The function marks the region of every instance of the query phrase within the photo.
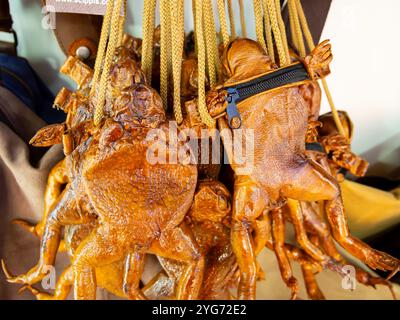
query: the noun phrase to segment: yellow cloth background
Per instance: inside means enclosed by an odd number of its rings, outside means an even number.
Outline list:
[[[396,191],[392,192],[386,192],[350,181],[346,180],[341,185],[343,198],[349,222],[350,229],[352,234],[360,238],[364,238],[373,235],[399,223],[400,223],[400,199],[398,199]]]

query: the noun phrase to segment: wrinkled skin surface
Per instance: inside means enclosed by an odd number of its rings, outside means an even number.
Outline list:
[[[236,268],[235,259],[230,244],[229,220],[231,211],[231,203],[230,194],[222,184],[216,181],[209,180],[200,182],[190,209],[186,217],[187,224],[193,233],[202,253],[207,257],[205,275],[199,297],[201,299],[225,299],[230,298],[229,290]],[[165,271],[160,272],[143,290],[144,296],[138,286],[135,290],[131,289],[131,292],[135,291],[135,297],[126,294],[122,291],[124,279],[124,264],[123,260],[104,266],[96,268],[96,278],[99,285],[115,295],[124,298],[142,298],[159,299],[165,297],[174,298],[174,288],[185,270],[185,265],[181,262],[163,258],[159,258]],[[74,276],[72,267],[68,267],[63,273],[58,281],[53,295],[41,292],[30,286],[25,286],[40,300],[65,300],[73,286]],[[65,236],[66,247],[72,258],[80,244],[97,226],[96,219],[92,222],[84,225],[66,227]],[[170,276],[168,278],[165,272]]]
[[[235,189],[233,200],[232,245],[241,271],[238,295],[240,299],[255,299],[257,273],[256,256],[253,245],[254,240],[251,231],[251,225],[266,212],[271,212],[277,226],[282,225],[282,215],[281,208],[287,199],[310,202],[323,201],[326,214],[335,240],[349,252],[374,269],[380,269],[395,272],[400,268],[398,260],[382,252],[377,251],[352,236],[349,231],[341,197],[339,184],[329,172],[307,157],[305,147],[309,110],[297,87],[281,88],[246,99],[237,105],[242,117],[242,129],[254,129],[255,148],[254,157],[254,169],[252,174],[235,176]],[[230,85],[273,70],[273,66],[270,59],[256,42],[246,39],[233,40],[226,50],[223,63],[227,79],[224,85]],[[325,77],[329,72],[329,64],[331,60],[330,45],[324,42],[316,48],[304,62],[312,78]],[[209,110],[216,115],[227,106],[218,99],[219,94],[209,96]],[[316,250],[310,251],[311,257],[324,265],[329,264],[325,256]],[[232,161],[231,166],[235,172],[241,167]],[[224,121],[219,121],[220,126],[225,126]],[[289,277],[288,282],[292,281]]]
[[[75,129],[86,126],[81,125],[90,119],[90,106],[83,102],[87,100],[85,88],[73,93],[65,89],[61,90],[56,100],[57,106],[68,113],[67,124],[59,125],[62,129],[66,125]],[[24,221],[14,221],[41,238],[49,209],[58,201],[58,197],[69,181],[66,175],[66,161],[62,160],[50,173],[45,198],[45,212],[43,221],[37,225],[33,226]],[[100,286],[120,297],[128,297],[134,299],[146,298],[138,291],[129,291],[124,284],[125,294],[122,290],[122,260],[104,267],[96,268],[96,277]],[[89,231],[95,229],[97,216],[92,215],[93,222],[81,225],[67,226],[64,236],[66,241],[61,244],[59,250],[68,250],[72,257],[74,252],[85,237],[89,235]],[[74,278],[72,267],[69,267],[62,275],[53,296],[40,292],[29,285],[25,287],[35,294],[38,299],[65,299],[72,287]],[[138,68],[132,60],[126,60],[121,62],[113,69],[111,78],[114,85],[129,87],[131,78],[126,70]],[[87,68],[79,61],[69,59],[62,68],[63,72],[73,78],[76,82],[84,83],[80,76],[88,77]],[[50,127],[42,130],[32,139],[32,143],[37,146],[41,146],[45,143],[50,145],[58,142],[62,139],[57,136],[59,132]],[[196,60],[192,58],[184,66],[183,72],[190,76],[182,82],[183,86],[189,88],[193,85],[197,86],[197,63],[192,63]],[[124,36],[125,46],[133,60],[137,58],[137,42],[133,37]],[[199,169],[202,177],[217,177],[219,170],[217,165],[201,165]],[[185,119],[193,119],[198,118],[197,109],[188,107],[186,111]],[[153,122],[160,120],[156,109],[152,117],[150,111],[146,111],[148,114],[147,119]],[[190,128],[205,128],[199,121],[189,121]],[[145,82],[141,72],[136,72],[134,79],[137,83]],[[122,105],[129,104],[128,97],[118,97],[117,102]],[[120,48],[120,54],[128,54],[127,50]],[[49,139],[48,131],[52,134],[53,140]],[[190,107],[195,104],[193,102],[189,102]],[[186,98],[192,98],[191,93]],[[139,119],[141,114],[136,114]],[[134,97],[140,99],[140,95]],[[78,140],[73,144],[79,144]],[[192,88],[190,92],[194,92]],[[84,134],[83,130],[80,134]]]
[[[230,222],[231,204],[230,193],[222,183],[212,180],[200,182],[200,183],[191,207],[186,217],[188,226],[190,227],[201,250],[206,258],[204,278],[200,292],[199,299],[210,300],[230,299],[231,297],[229,290],[235,280],[236,260],[231,247],[230,238]],[[168,276],[163,272],[156,276],[143,290],[146,295],[156,299],[165,296],[171,298],[171,290],[183,271],[182,264],[175,261],[161,258],[160,262]]]
[[[366,174],[368,167],[368,162],[362,159],[351,152],[350,144],[352,136],[352,123],[346,112],[340,111],[339,116],[346,135],[345,137],[341,136],[335,127],[333,118],[331,113],[322,115],[319,119],[321,126],[317,129],[320,137],[319,140],[329,158],[328,161],[333,172],[333,174],[338,173],[338,168],[343,168],[347,170],[355,176],[360,177],[364,176]]]
[[[322,203],[301,202],[300,205],[291,201],[283,208],[284,220],[294,224],[297,242],[306,252],[296,249],[290,253],[287,249],[287,244],[284,244],[284,233],[285,227],[282,223],[278,229],[279,222],[270,226],[277,238],[281,239],[279,245],[270,238],[267,243],[267,247],[275,249],[283,279],[292,291],[292,299],[296,298],[299,288],[295,279],[288,259],[293,259],[300,263],[307,292],[310,299],[317,300],[324,299],[324,295],[319,288],[314,274],[320,271],[323,266],[317,263],[315,259],[312,263],[307,252],[317,252],[314,247],[319,247],[319,254],[326,254],[330,259],[329,268],[341,274],[343,266],[349,264],[341,255],[336,248],[329,228],[325,222]],[[352,173],[358,175],[364,175],[367,168],[368,163],[351,152],[350,145],[352,134],[352,122],[345,112],[340,111],[339,114],[346,136],[340,136],[331,113],[320,116],[321,92],[319,85],[315,80],[300,86],[299,90],[309,108],[309,119],[306,142],[311,143],[320,142],[326,153],[314,151],[306,151],[307,156],[330,172],[339,182],[345,178],[341,172],[342,168],[347,169]],[[388,286],[395,298],[392,286],[389,281],[371,275],[355,265],[357,281],[365,285],[374,287],[378,284]],[[256,234],[270,233],[259,229],[261,225],[271,223],[266,221],[256,223]],[[328,142],[333,140],[340,143],[332,145]],[[335,153],[329,152],[335,149]]]
[[[145,140],[147,133],[153,128],[167,130],[165,114],[158,94],[143,83],[142,78],[133,59],[121,51],[111,71],[112,82],[107,99],[107,117],[99,128],[90,127],[80,130],[81,125],[69,128],[67,141],[68,149],[66,160],[67,171],[70,181],[48,216],[41,246],[41,256],[38,265],[25,275],[9,278],[10,282],[34,284],[44,277],[43,268],[47,265],[53,265],[61,236],[61,227],[65,225],[83,224],[93,220],[92,211],[98,216],[98,227],[77,247],[72,264],[74,279],[75,299],[94,299],[96,287],[95,269],[126,258],[129,262],[125,271],[126,287],[130,287],[140,276],[139,260],[147,252],[184,262],[186,266],[176,290],[176,296],[181,299],[196,298],[201,283],[204,260],[190,232],[183,222],[184,217],[191,204],[197,181],[197,168],[189,165],[150,165],[146,160],[145,155],[150,142]],[[82,136],[82,131],[90,136]]]

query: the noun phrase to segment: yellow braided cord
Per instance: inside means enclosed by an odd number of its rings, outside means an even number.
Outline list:
[[[240,16],[241,25],[242,35],[243,38],[247,38],[247,30],[245,17],[245,13],[243,0],[239,0]]]
[[[197,0],[192,0],[192,7],[193,23],[194,26],[193,29],[195,35],[197,31],[196,20],[196,6],[195,1]],[[195,40],[195,52],[197,55],[197,44]]]
[[[203,15],[202,0],[195,0],[196,8],[196,24],[197,28],[196,33],[196,39],[198,51],[198,109],[203,123],[212,128],[215,124],[215,121],[208,112],[206,104],[205,79],[206,81],[206,67],[205,63],[206,57],[206,51],[203,34]]]
[[[276,9],[276,13],[279,26],[281,34],[283,45],[283,46],[285,50],[285,54],[287,58],[288,63],[290,63],[290,57],[288,44],[287,39],[285,24],[282,17],[282,11],[281,7],[280,0],[275,0]]]
[[[289,18],[290,28],[291,32],[292,42],[296,50],[297,49],[298,51],[299,45],[298,47],[297,35],[294,31],[295,29],[294,20],[294,16],[293,18],[294,13],[290,6],[288,5]]]
[[[230,40],[227,24],[226,12],[225,7],[225,0],[217,0],[217,4],[219,20],[220,24],[220,31],[221,33],[224,46],[225,47],[227,46]]]
[[[117,0],[116,5],[113,9],[111,27],[110,32],[110,36],[107,48],[103,69],[100,80],[99,93],[97,98],[94,119],[94,123],[96,126],[99,125],[103,116],[103,112],[106,98],[106,93],[109,76],[110,69],[117,45],[120,27],[121,12],[122,8],[123,0]]]
[[[327,82],[325,78],[321,79],[324,90],[326,96],[331,109],[334,120],[337,128],[340,134],[345,137],[346,135],[337,110],[335,105],[330,91]],[[312,51],[315,47],[315,44],[304,12],[300,0],[296,0],[297,11],[303,30],[308,46]]]
[[[114,1],[108,1],[106,12],[103,22],[102,27],[101,34],[98,47],[97,55],[94,68],[94,72],[91,89],[90,96],[93,97],[95,93],[95,89],[98,82],[100,78],[103,61],[105,54],[109,33],[111,21],[114,5]]]
[[[290,22],[292,37],[295,41],[296,49],[297,49],[300,56],[300,57],[304,58],[306,56],[306,52],[304,40],[302,31],[297,10],[296,1],[298,0],[288,0],[289,16],[291,22]]]
[[[266,0],[267,4],[268,11],[270,19],[271,25],[275,40],[279,58],[281,67],[282,66],[284,66],[288,64],[288,60],[283,43],[281,32],[279,25],[277,16],[275,0]]]
[[[192,0],[192,13],[193,17],[194,29],[194,33],[196,29],[195,25],[196,27],[196,5],[195,1],[197,0]]]
[[[256,32],[257,40],[266,52],[268,50],[265,41],[264,35],[263,14],[263,10],[261,0],[253,0],[254,13],[255,17],[255,28]]]
[[[321,82],[323,86],[326,97],[330,106],[335,123],[340,134],[344,137],[346,137],[346,134],[342,124],[340,120],[340,117],[337,110],[335,105],[330,91],[326,80],[324,77],[322,80],[321,78]]]
[[[217,84],[217,74],[218,52],[215,23],[213,9],[211,0],[203,0],[203,10],[204,22],[203,26],[206,45],[207,68],[210,84],[210,86],[213,87]]]
[[[124,32],[124,28],[126,23],[127,9],[127,0],[124,0],[123,9],[123,16],[121,20],[120,21],[119,30],[118,43],[117,41],[118,45],[119,46],[123,45],[122,44]]]
[[[268,53],[273,63],[275,61],[274,44],[272,35],[272,31],[269,14],[266,0],[263,0],[262,5],[263,5],[264,17],[264,28],[265,30]]]
[[[171,52],[170,48],[171,44],[171,33],[169,3],[170,0],[160,0],[160,16],[161,32],[160,55],[160,95],[162,99],[165,109],[168,105],[168,83],[170,72],[170,58]]]
[[[310,30],[308,24],[304,11],[301,4],[300,0],[296,0],[296,6],[298,15],[302,28],[308,46],[310,51],[312,51],[315,47],[314,41]]]
[[[182,60],[184,41],[184,0],[174,0],[170,1],[171,23],[171,31],[173,35],[172,40],[172,62],[174,90],[173,94],[174,102],[174,109],[173,107],[175,118],[177,123],[180,124],[183,120],[181,105],[181,82]]]
[[[156,0],[144,0],[143,18],[143,22],[142,29],[143,27],[142,36],[143,40],[142,45],[142,69],[146,77],[148,83],[151,84],[152,78],[153,53],[154,41],[155,17]]]
[[[232,0],[227,0],[228,8],[228,12],[229,16],[230,26],[231,38],[234,39],[236,38],[236,31],[235,20],[233,8]]]

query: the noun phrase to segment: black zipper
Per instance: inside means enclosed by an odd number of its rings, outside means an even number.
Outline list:
[[[242,83],[230,86],[224,88],[227,92],[226,100],[228,104],[227,108],[228,122],[231,128],[236,129],[241,126],[241,121],[240,114],[237,108],[237,103],[258,94],[280,87],[294,83],[309,80],[308,72],[303,65],[304,64],[298,63],[269,73]]]

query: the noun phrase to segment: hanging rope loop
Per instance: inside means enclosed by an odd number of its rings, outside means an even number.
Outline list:
[[[121,19],[125,19],[125,17],[121,16],[124,0],[116,0],[114,5],[114,1],[108,1],[107,10],[105,20],[103,25],[101,38],[100,42],[102,47],[96,60],[95,71],[95,76],[92,85],[92,93],[94,93],[94,88],[97,84],[100,73],[101,73],[98,89],[98,94],[95,100],[96,100],[94,118],[94,123],[97,127],[101,122],[103,115],[106,98],[107,85],[109,78],[109,74],[113,58],[117,47],[120,34],[123,27],[121,23]],[[100,71],[103,58],[104,56],[104,63],[101,71]],[[107,20],[111,17],[111,21]],[[106,45],[107,42],[108,37],[108,45]],[[107,46],[107,49],[104,48]]]
[[[174,105],[174,115],[177,123],[180,124],[183,120],[181,105],[181,81],[182,65],[182,61],[184,42],[184,0],[170,0],[171,24],[171,33],[173,34],[172,41],[172,64],[174,92],[173,91]]]
[[[239,2],[240,18],[241,24],[241,28],[242,36],[243,38],[247,38],[247,29],[245,15],[244,5],[243,0],[238,0]]]
[[[226,13],[225,4],[225,0],[217,0],[217,4],[219,20],[220,24],[220,30],[224,47],[225,47],[229,44],[230,38],[227,23]]]
[[[212,0],[203,0],[203,6],[204,26],[203,24],[205,38],[206,48],[207,68],[210,85],[212,88],[216,85],[218,80],[217,76],[219,64],[219,57],[217,41],[216,34],[217,36],[212,4]]]
[[[268,11],[267,0],[262,0],[262,3],[264,15],[264,31],[266,36],[266,40],[267,50],[268,54],[271,59],[271,61],[275,63],[275,54],[273,38],[272,34],[272,30],[269,13]]]
[[[235,18],[234,13],[232,0],[227,0],[228,9],[229,19],[230,25],[231,39],[235,39],[236,37],[236,31]]]
[[[287,42],[286,33],[281,13],[280,1],[270,0],[265,0],[265,7],[268,13],[268,16],[264,16],[264,19],[269,18],[270,23],[271,27],[278,53],[279,61],[280,66],[284,66],[289,64],[290,60]]]
[[[303,34],[297,9],[297,0],[288,0],[289,15],[291,32],[292,38],[295,46],[299,54],[302,58],[306,56],[306,52]]]
[[[142,69],[146,77],[148,83],[151,84],[152,80],[153,57],[154,41],[155,18],[156,0],[144,0],[143,16],[142,37],[142,54],[141,63]]]
[[[101,75],[101,71],[106,49],[109,33],[114,4],[114,1],[110,1],[107,5],[106,13],[103,22],[99,44],[94,69],[94,73],[92,82],[92,86],[90,96],[94,96],[95,91],[96,87],[95,84],[97,84],[99,80]]]
[[[119,31],[120,31],[118,37],[118,42],[117,40],[118,46],[119,46],[123,45],[122,44],[124,33],[124,28],[126,23],[127,9],[127,0],[124,0],[123,3],[123,16],[120,20]]]
[[[282,16],[282,11],[281,4],[280,0],[275,0],[275,4],[278,22],[281,34],[282,34],[283,40],[283,45],[288,62],[286,63],[290,64],[290,59],[289,48],[287,40],[286,30],[284,22]]]
[[[173,108],[175,118],[178,124],[182,124],[183,118],[181,104],[181,90],[182,62],[184,51],[184,0],[160,0],[161,43],[160,48],[160,94],[166,109],[168,104],[168,94],[170,79],[173,79]],[[198,58],[198,105],[199,113],[203,122],[208,126],[214,126],[215,122],[213,118],[209,115],[206,104],[206,80],[207,74],[211,86],[216,86],[218,79],[218,72],[219,57],[216,28],[215,24],[212,0],[193,0],[193,13],[195,24],[196,49]]]
[[[315,44],[303,9],[300,0],[289,0],[289,3],[295,3],[291,6],[295,6],[297,17],[299,23],[294,23],[294,28],[297,30],[293,31],[300,36],[297,36],[297,41],[300,41],[300,37],[303,39],[303,33],[307,43],[307,44],[311,52],[315,48]],[[345,131],[341,122],[340,117],[335,105],[330,91],[327,82],[324,77],[321,81],[326,96],[331,109],[335,124],[340,134],[345,137],[346,135]],[[304,48],[296,48],[300,51]],[[305,48],[303,57],[305,56]]]
[[[212,128],[215,124],[215,120],[209,115],[207,107],[206,102],[206,92],[205,88],[206,76],[206,48],[204,39],[203,26],[203,22],[204,18],[203,13],[203,0],[195,0],[196,24],[196,39],[198,51],[198,109],[203,123]]]
[[[266,52],[268,52],[264,36],[263,14],[263,12],[262,4],[261,0],[254,0],[253,3],[255,20],[256,32],[257,40]]]
[[[169,81],[171,73],[172,68],[171,55],[172,57],[171,46],[171,19],[170,4],[170,0],[160,0],[160,21],[161,29],[160,52],[160,95],[162,99],[165,109],[168,105],[168,93]]]

